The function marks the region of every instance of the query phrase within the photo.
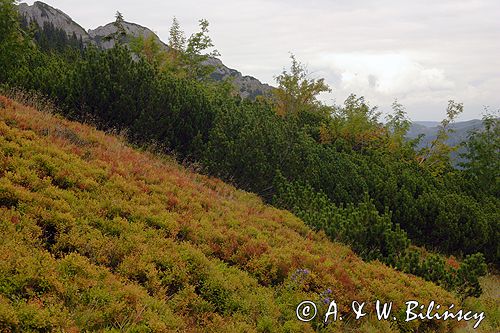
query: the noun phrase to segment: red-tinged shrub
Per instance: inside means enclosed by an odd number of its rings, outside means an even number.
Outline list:
[[[447,265],[455,269],[458,269],[460,265],[459,263],[454,256],[451,256],[447,259],[446,264]]]
[[[251,240],[241,246],[241,247],[238,251],[238,262],[244,265],[248,261],[254,258],[259,257],[268,251],[269,247],[267,243],[255,240]]]
[[[4,96],[0,95],[0,109],[3,108],[7,109],[12,107],[12,100]]]
[[[166,209],[170,211],[173,211],[179,204],[180,203],[179,200],[174,194],[170,193],[169,192],[168,197],[166,203]]]

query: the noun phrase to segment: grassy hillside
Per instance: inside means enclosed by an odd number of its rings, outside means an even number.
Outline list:
[[[450,330],[454,323],[414,321],[409,325],[379,322],[372,317],[355,322],[347,311],[351,301],[392,301],[399,312],[407,299],[426,303],[436,299],[442,304],[457,303],[453,296],[440,288],[419,278],[403,274],[378,263],[365,263],[347,247],[327,240],[324,234],[313,232],[290,213],[267,206],[255,195],[236,190],[223,182],[188,171],[169,159],[131,149],[118,137],[107,135],[88,126],[68,121],[0,97],[0,267],[0,332],[58,331],[201,332],[313,332],[315,324],[300,323],[295,317],[295,306],[304,299],[319,300],[320,295],[330,288],[329,298],[336,300],[347,320],[329,325],[326,331],[387,332],[420,327],[420,331]]]

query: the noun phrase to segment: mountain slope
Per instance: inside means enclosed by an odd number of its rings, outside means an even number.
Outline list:
[[[37,1],[32,5],[30,6],[25,3],[19,4],[18,9],[21,15],[27,17],[30,21],[35,20],[40,27],[44,27],[44,23],[52,23],[57,28],[64,30],[70,37],[74,33],[77,38],[82,38],[83,42],[88,43],[91,41],[90,37],[86,31],[81,26],[75,22],[66,14],[61,11],[50,6],[42,2]]]
[[[432,299],[444,304],[456,303],[452,296],[439,287],[415,277],[400,273],[378,263],[364,263],[344,245],[329,242],[324,235],[310,231],[301,221],[289,213],[265,206],[257,196],[238,190],[217,180],[187,171],[170,160],[129,148],[120,139],[0,97],[0,229],[3,236],[0,242],[0,331],[94,331],[107,329],[156,332],[174,331],[249,332],[312,332],[312,326],[295,319],[295,307],[302,300],[311,299],[322,303],[325,297],[336,300],[347,321],[331,324],[328,331],[363,331],[388,332],[397,329],[386,322],[377,322],[371,314],[366,320],[354,321],[347,309],[353,300],[372,302],[376,299],[393,301],[400,317],[404,302],[411,299],[427,303]],[[400,321],[398,326],[415,329],[419,326],[450,328],[453,323],[415,321],[408,324]]]
[[[70,37],[75,33],[78,38],[82,37],[83,42],[87,44],[93,44],[101,48],[106,49],[112,48],[114,44],[114,40],[106,40],[103,38],[115,32],[117,28],[111,23],[99,27],[93,30],[86,31],[66,14],[59,10],[54,8],[43,2],[37,1],[30,6],[22,2],[18,7],[20,14],[25,17],[30,21],[35,20],[42,28],[45,22],[52,22],[55,27],[64,30]],[[254,98],[259,95],[267,94],[273,89],[270,85],[262,83],[254,77],[244,75],[240,72],[224,65],[220,59],[214,58],[210,58],[207,63],[216,67],[212,77],[217,80],[231,79],[233,83],[243,98]],[[168,46],[150,29],[134,23],[125,22],[124,27],[129,35],[136,37],[148,37],[152,34],[163,49],[168,49]]]

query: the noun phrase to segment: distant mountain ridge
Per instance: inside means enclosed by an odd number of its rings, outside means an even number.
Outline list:
[[[407,135],[411,139],[418,137],[421,134],[425,134],[419,146],[425,146],[427,145],[436,138],[439,128],[440,122],[428,121],[416,121],[413,122]],[[450,127],[453,131],[450,135],[449,140],[446,142],[451,145],[457,145],[466,140],[470,132],[483,129],[483,125],[481,120],[475,119],[470,121],[457,122],[450,125]]]
[[[116,31],[116,27],[111,23],[99,27],[93,30],[89,28],[88,32],[68,15],[60,10],[40,1],[36,1],[32,6],[22,2],[18,6],[19,13],[28,20],[37,22],[40,27],[47,23],[52,23],[54,27],[64,30],[70,36],[74,35],[79,39],[81,38],[85,45],[92,44],[103,49],[108,49],[114,46],[114,40],[106,40],[103,38]],[[236,70],[225,66],[220,59],[214,58],[210,58],[206,63],[217,67],[212,76],[216,80],[232,79],[235,86],[238,90],[241,97],[246,98],[255,98],[256,96],[268,94],[274,87],[263,83],[251,76],[247,76]],[[162,48],[167,50],[168,46],[150,29],[135,23],[125,22],[124,26],[128,34],[135,37],[141,36],[146,37],[153,35]]]
[[[410,129],[407,134],[408,139],[414,139],[423,134],[424,135],[416,148],[422,148],[430,146],[431,142],[436,139],[439,128],[440,122],[430,121],[417,121],[412,123]],[[450,128],[454,131],[449,134],[447,142],[448,145],[452,146],[456,146],[467,140],[470,133],[476,131],[481,131],[485,129],[481,120],[475,119],[470,121],[457,122],[450,125]],[[466,151],[465,147],[461,147],[456,151],[451,153],[451,158],[454,165],[457,166],[465,160],[459,156]]]

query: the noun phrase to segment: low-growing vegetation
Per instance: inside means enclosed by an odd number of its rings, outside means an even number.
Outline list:
[[[19,331],[228,331],[298,331],[317,330],[376,331],[449,330],[453,324],[429,322],[388,324],[369,320],[340,325],[300,324],[294,316],[294,305],[304,298],[335,298],[341,305],[357,299],[394,301],[399,307],[405,299],[450,301],[457,299],[481,308],[490,303],[469,303],[481,295],[481,276],[497,270],[500,260],[500,119],[492,114],[483,117],[483,130],[471,134],[463,146],[462,161],[458,168],[451,159],[460,147],[447,145],[453,122],[463,110],[463,104],[450,100],[435,139],[425,148],[417,148],[419,139],[407,140],[410,123],[403,106],[395,100],[392,114],[385,119],[362,97],[351,94],[342,105],[325,105],[317,95],[330,89],[324,80],[311,78],[306,69],[292,54],[290,67],[276,77],[277,86],[267,94],[242,100],[230,81],[219,82],[206,61],[218,54],[209,36],[208,21],[200,19],[200,31],[187,38],[174,18],[168,47],[160,47],[154,36],[136,38],[127,34],[123,16],[118,12],[112,33],[104,38],[115,46],[107,50],[86,43],[49,23],[40,26],[17,14],[14,0],[0,0],[0,217],[2,232],[0,271],[0,330]],[[121,134],[120,138],[108,136],[98,130]],[[185,171],[178,162],[202,174]],[[97,129],[68,121],[92,124]]]
[[[327,240],[324,234],[314,232],[290,213],[267,206],[255,195],[240,191],[215,179],[188,172],[169,158],[161,158],[127,147],[123,141],[88,127],[22,106],[3,97],[0,112],[0,227],[2,235],[0,255],[0,326],[2,330],[15,332],[64,330],[71,331],[119,330],[133,332],[192,331],[201,330],[223,332],[252,331],[269,332],[280,331],[311,332],[312,326],[301,323],[295,318],[295,307],[302,299],[314,299],[327,289],[347,316],[347,307],[353,299],[371,301],[377,299],[393,301],[399,310],[408,298],[427,302],[434,298],[450,304],[458,300],[442,289],[422,279],[399,273],[378,262],[365,263],[347,247]],[[364,330],[379,324],[372,319],[329,327],[325,331]],[[410,324],[435,329],[443,323],[424,322]],[[398,328],[408,327],[403,321]]]

